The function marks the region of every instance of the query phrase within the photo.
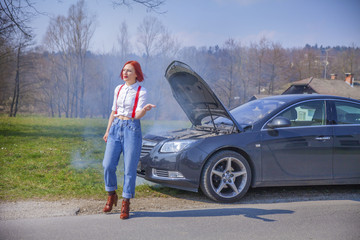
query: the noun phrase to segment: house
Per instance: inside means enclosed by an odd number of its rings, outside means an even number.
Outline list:
[[[294,82],[293,82],[289,88],[285,90],[282,94],[318,94],[333,95],[351,98],[360,100],[360,84],[354,80],[353,74],[348,73],[345,80],[337,80],[335,74],[332,74],[330,79],[313,78],[313,77]]]

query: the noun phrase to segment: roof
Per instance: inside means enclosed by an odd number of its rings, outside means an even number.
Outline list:
[[[314,78],[309,78],[294,82],[293,82],[290,87],[286,90],[285,90],[283,94],[291,93],[290,92],[292,87],[295,86],[303,86],[309,88],[310,88],[316,93],[320,94],[340,96],[350,98],[356,99],[360,100],[360,87],[356,85],[352,86],[351,86],[343,80],[333,80]]]
[[[349,98],[345,97],[337,96],[333,95],[313,94],[287,94],[283,95],[276,95],[268,97],[259,100],[272,100],[270,99],[284,101],[288,104],[292,104],[294,102],[305,100],[325,99],[334,100],[349,100]],[[352,100],[359,103],[360,103],[360,100]]]

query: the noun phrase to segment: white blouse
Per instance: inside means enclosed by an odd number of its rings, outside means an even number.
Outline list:
[[[112,111],[116,111],[116,105],[117,107],[117,114],[114,114],[114,116],[123,116],[131,118],[132,116],[133,109],[138,88],[140,85],[137,81],[136,83],[129,86],[125,84],[124,85],[121,89],[118,97],[119,88],[120,88],[122,84],[117,86],[115,89],[114,94],[114,98],[113,102]],[[137,105],[136,112],[141,111],[142,109],[146,104],[145,105],[147,98],[147,93],[146,89],[142,86],[139,95],[138,103]]]

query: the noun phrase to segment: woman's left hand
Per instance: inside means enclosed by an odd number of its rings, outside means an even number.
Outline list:
[[[151,109],[156,107],[157,106],[152,104],[148,104],[144,106],[141,111],[136,112],[135,119],[141,119],[144,115],[145,117],[146,112],[151,110]]]
[[[151,109],[156,107],[157,106],[152,104],[148,104],[146,105],[145,105],[143,109],[146,111],[150,111]]]

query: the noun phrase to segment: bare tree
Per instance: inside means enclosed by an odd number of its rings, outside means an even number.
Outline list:
[[[62,76],[62,71],[59,71],[59,56],[57,55],[45,52],[36,60],[36,77],[40,86],[38,87],[41,89],[41,93],[39,97],[42,104],[48,107],[47,111],[51,117],[55,117],[56,114],[60,119],[64,108],[63,99],[65,95],[64,92],[64,84],[60,76]]]
[[[228,39],[225,43],[224,48],[218,54],[218,62],[215,67],[215,71],[219,72],[221,74],[217,74],[218,78],[215,84],[217,90],[220,94],[221,98],[227,106],[230,109],[236,105],[235,102],[240,99],[241,66],[242,62],[241,49],[240,44],[236,43],[234,39]]]
[[[159,43],[161,43],[159,47],[158,54],[154,57],[154,61],[151,61],[151,66],[147,70],[151,75],[152,79],[150,80],[154,83],[147,85],[147,88],[151,90],[151,92],[158,92],[153,97],[152,101],[157,107],[149,116],[156,120],[159,119],[161,113],[165,112],[168,107],[168,101],[164,101],[164,96],[168,96],[171,91],[167,84],[163,84],[159,81],[164,80],[163,74],[168,65],[175,57],[180,49],[180,45],[175,37],[172,36],[169,31],[165,30],[162,35]]]
[[[338,57],[338,61],[337,62],[340,70],[342,75],[343,74],[348,73],[356,74],[355,73],[360,71],[360,49],[354,44],[356,43],[352,43],[350,47],[343,51],[342,50],[342,54]]]
[[[160,11],[160,7],[165,3],[165,0],[114,0],[112,1],[114,6],[125,6],[130,7],[134,4],[138,4],[142,5],[146,7],[148,11],[153,11],[159,13],[164,13]]]
[[[120,26],[119,30],[120,30],[118,37],[119,53],[121,61],[124,61],[130,53],[131,47],[131,45],[129,39],[128,28],[126,23],[124,20]]]
[[[69,47],[72,49],[71,52],[75,53],[76,63],[76,70],[77,79],[80,79],[80,96],[78,96],[78,91],[77,80],[75,80],[75,88],[74,86],[75,93],[74,95],[77,103],[77,99],[79,99],[79,114],[82,119],[84,116],[84,105],[85,83],[86,54],[89,48],[90,41],[92,37],[94,32],[93,23],[93,17],[88,16],[86,12],[85,4],[84,0],[81,0],[76,3],[77,4],[70,7],[69,12],[68,20],[70,28],[70,38]],[[77,116],[77,104],[75,106],[76,118]]]
[[[268,57],[269,55],[268,62],[269,70],[270,70],[269,74],[268,93],[272,95],[275,91],[277,86],[278,85],[282,82],[283,83],[285,79],[287,79],[286,71],[286,67],[288,66],[285,50],[279,43],[272,43],[269,52]]]
[[[15,51],[13,51],[13,46],[6,42],[6,40],[0,38],[1,43],[0,44],[0,105],[0,109],[4,111],[8,111],[7,106],[11,105],[10,104],[9,100],[13,86],[13,80],[16,58]]]
[[[31,39],[26,35],[25,35],[21,32],[19,32],[20,37],[17,37],[18,41],[16,49],[16,58],[15,63],[16,61],[15,73],[13,97],[12,98],[9,116],[12,117],[16,117],[19,108],[20,90],[21,86],[20,81],[22,77],[22,73],[25,72],[27,62],[24,57],[25,49],[31,45]]]
[[[9,103],[10,107],[9,116],[16,116],[19,107],[20,95],[21,91],[20,90],[21,86],[20,81],[23,76],[20,76],[23,68],[23,59],[24,53],[31,40],[31,29],[28,24],[32,17],[38,13],[30,0],[2,0],[0,3],[0,69],[9,69],[8,78],[14,79],[15,81],[11,83],[13,90],[13,95]],[[9,66],[13,66],[13,68],[9,68]]]
[[[257,82],[257,93],[259,94],[261,93],[261,89],[263,82],[263,73],[264,63],[266,56],[266,54],[269,48],[269,41],[264,37],[260,39],[259,44],[252,44],[251,48],[255,59],[255,67]]]
[[[304,64],[303,59],[304,61],[304,50],[299,48],[294,48],[296,49],[291,49],[290,57],[291,59],[290,67],[292,75],[294,81],[304,79],[305,74],[305,70],[303,66]]]
[[[322,77],[323,64],[322,63],[319,58],[320,54],[321,53],[317,50],[312,48],[305,48],[304,51],[304,57],[303,61],[304,65],[303,66],[305,70],[305,77]]]
[[[62,16],[58,16],[56,19],[52,19],[49,25],[44,39],[44,43],[47,48],[52,52],[58,52],[60,57],[61,61],[58,62],[59,68],[62,72],[65,80],[64,83],[65,88],[64,91],[66,93],[65,104],[65,116],[70,118],[70,102],[71,86],[72,78],[71,69],[73,60],[68,44],[67,27],[68,29],[66,17]]]
[[[86,12],[84,0],[80,0],[77,4],[70,7],[68,17],[60,16],[50,22],[44,41],[47,47],[52,51],[59,52],[62,60],[62,69],[66,82],[66,117],[79,116],[84,117],[85,74],[86,60],[86,56],[94,30],[93,25],[93,18],[88,16]]]
[[[180,49],[180,44],[177,39],[173,36],[171,34],[166,28],[163,33],[160,41],[161,43],[159,51],[164,57],[165,58],[172,58],[175,56],[176,56]]]
[[[158,51],[161,45],[162,36],[163,36],[165,32],[165,28],[163,24],[155,17],[151,16],[148,16],[144,18],[142,22],[138,28],[138,36],[139,34],[138,40],[140,47],[145,53],[146,58],[147,60],[154,54]]]
[[[23,33],[26,37],[31,37],[31,31],[28,25],[29,20],[33,17],[38,13],[33,4],[30,0],[2,0],[0,3],[0,36],[7,37],[17,30]]]
[[[15,117],[17,113],[18,109],[18,104],[20,93],[20,61],[21,57],[20,57],[22,52],[23,44],[19,44],[16,56],[16,72],[14,88],[10,111],[9,116],[11,117]]]

